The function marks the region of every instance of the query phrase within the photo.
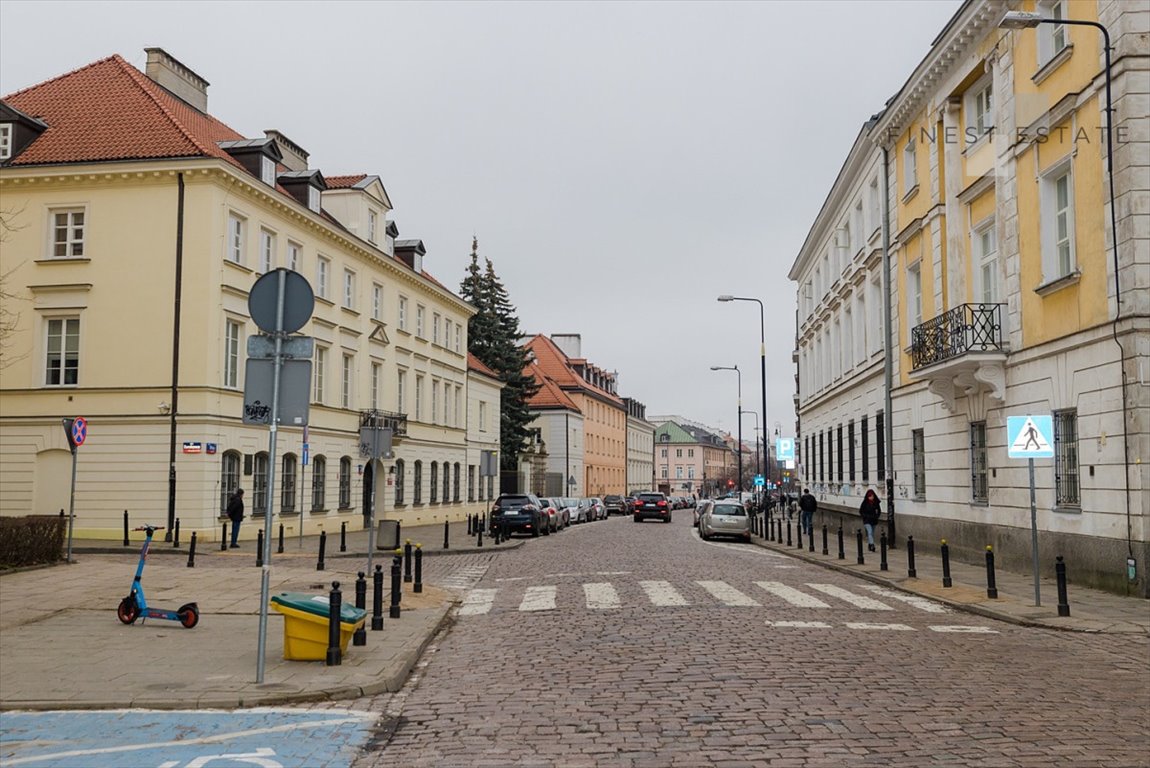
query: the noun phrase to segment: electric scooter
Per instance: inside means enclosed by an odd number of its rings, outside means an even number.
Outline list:
[[[197,625],[199,618],[198,606],[195,602],[185,604],[175,611],[147,606],[141,580],[147,555],[155,531],[165,529],[161,527],[147,525],[133,529],[146,532],[146,536],[140,555],[130,594],[121,601],[117,609],[117,618],[126,625],[132,625],[137,618],[141,618],[141,623],[148,618],[153,618],[177,621],[185,628],[191,629]]]

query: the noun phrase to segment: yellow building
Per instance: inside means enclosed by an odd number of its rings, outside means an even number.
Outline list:
[[[282,266],[306,277],[315,293],[314,314],[300,332],[314,338],[308,429],[285,423],[279,431],[273,507],[289,532],[359,526],[365,521],[373,483],[370,464],[359,453],[360,422],[374,411],[396,430],[395,450],[376,501],[382,515],[412,524],[460,517],[470,510],[460,488],[477,471],[467,449],[468,403],[467,322],[475,310],[426,271],[421,241],[397,241],[390,200],[377,175],[328,176],[308,166],[308,153],[277,130],[252,139],[233,130],[207,112],[207,82],[160,49],[149,49],[146,74],[116,55],[6,97],[0,107],[0,204],[5,222],[0,264],[6,308],[17,320],[4,337],[0,391],[0,514],[53,513],[68,507],[71,460],[60,418],[82,416],[89,421],[88,441],[78,450],[76,536],[117,537],[125,509],[134,523],[181,521],[182,529],[215,536],[225,500],[235,487],[245,487],[248,515],[260,517],[268,504],[269,429],[242,423],[248,337],[258,332],[248,310],[248,294],[258,277]],[[485,432],[498,444],[498,412],[488,415]],[[246,539],[260,526],[249,523],[240,530]]]

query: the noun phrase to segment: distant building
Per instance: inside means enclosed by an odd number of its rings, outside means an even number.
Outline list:
[[[653,490],[654,472],[653,458],[654,438],[654,425],[645,419],[646,406],[634,399],[625,397],[624,401],[627,414],[627,436],[626,440],[627,454],[626,487],[628,493],[635,493],[647,490]]]

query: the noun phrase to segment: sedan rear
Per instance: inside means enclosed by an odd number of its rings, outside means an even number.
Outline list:
[[[700,537],[706,541],[715,536],[733,536],[749,542],[751,538],[750,519],[743,505],[735,501],[729,501],[725,500],[714,505],[700,517],[699,526]]]

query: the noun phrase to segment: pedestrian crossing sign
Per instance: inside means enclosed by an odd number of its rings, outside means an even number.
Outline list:
[[[1007,418],[1008,457],[1029,459],[1040,458],[1050,458],[1054,457],[1052,417],[1048,415],[1027,415],[1023,416],[1011,416]]]

